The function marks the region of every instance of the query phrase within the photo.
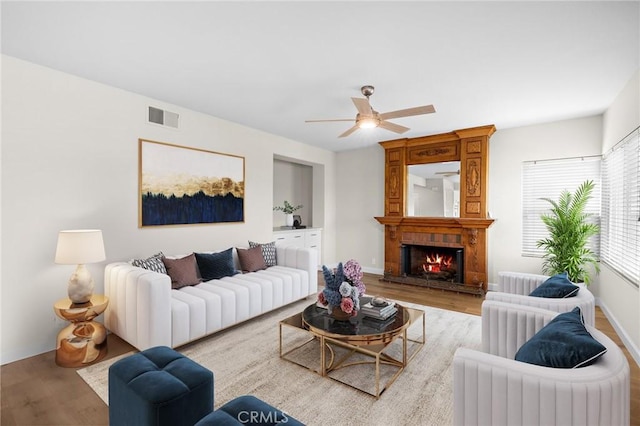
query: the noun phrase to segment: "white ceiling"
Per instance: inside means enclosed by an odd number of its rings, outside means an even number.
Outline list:
[[[414,137],[493,123],[500,129],[603,113],[640,64],[640,2],[476,2],[315,2],[305,1],[203,2],[2,2],[2,53],[306,143],[336,151],[358,148],[401,137]],[[412,129],[401,136],[382,129],[361,130],[346,138],[336,137],[352,125],[348,122],[306,124],[305,119],[354,118],[356,111],[349,97],[361,97],[360,87],[366,83],[377,87],[370,103],[379,113],[433,103],[436,114],[391,120]]]

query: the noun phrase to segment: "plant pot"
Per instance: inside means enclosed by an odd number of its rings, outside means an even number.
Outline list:
[[[286,226],[293,226],[294,222],[293,214],[285,214],[285,220]]]
[[[345,312],[339,307],[334,307],[331,313],[331,317],[339,321],[347,321],[351,318],[352,314],[349,314]]]

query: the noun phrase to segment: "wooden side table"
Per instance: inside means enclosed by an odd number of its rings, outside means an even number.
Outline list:
[[[100,360],[107,355],[107,333],[105,327],[100,323],[92,320],[105,311],[108,305],[109,299],[103,295],[93,295],[88,303],[76,304],[67,298],[57,301],[54,305],[54,312],[59,317],[72,323],[60,331],[57,337],[56,364],[63,367],[81,367]]]

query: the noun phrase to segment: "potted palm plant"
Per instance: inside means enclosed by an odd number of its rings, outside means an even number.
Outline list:
[[[549,233],[549,237],[537,241],[537,247],[541,247],[545,250],[543,266],[543,272],[550,275],[567,272],[569,279],[573,282],[583,282],[588,286],[591,280],[587,266],[591,265],[597,274],[600,270],[596,254],[588,246],[589,238],[599,233],[599,225],[587,221],[592,215],[584,211],[591,196],[595,185],[593,181],[587,180],[580,185],[574,193],[565,190],[561,193],[558,202],[547,198],[542,199],[551,204],[551,211],[540,216]]]

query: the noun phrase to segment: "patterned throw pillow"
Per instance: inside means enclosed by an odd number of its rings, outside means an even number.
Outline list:
[[[195,256],[193,253],[185,257],[178,259],[171,259],[164,257],[162,260],[167,270],[168,274],[171,278],[172,289],[178,289],[182,287],[199,284],[201,280],[198,276],[198,271]]]
[[[156,254],[145,259],[132,259],[130,262],[132,266],[141,267],[145,269],[164,274],[167,274],[167,271],[162,259],[165,255],[161,252]]]
[[[236,248],[238,255],[239,261],[241,268],[244,272],[253,272],[267,268],[262,252],[261,246],[257,246],[249,249]]]
[[[195,253],[196,261],[202,277],[203,281],[207,281],[222,278],[226,276],[232,276],[237,273],[233,259],[233,248],[228,249],[220,252],[212,253]]]
[[[267,243],[260,243],[248,241],[250,248],[259,246],[261,247],[264,260],[267,267],[273,266],[277,266],[276,250],[275,241]]]

